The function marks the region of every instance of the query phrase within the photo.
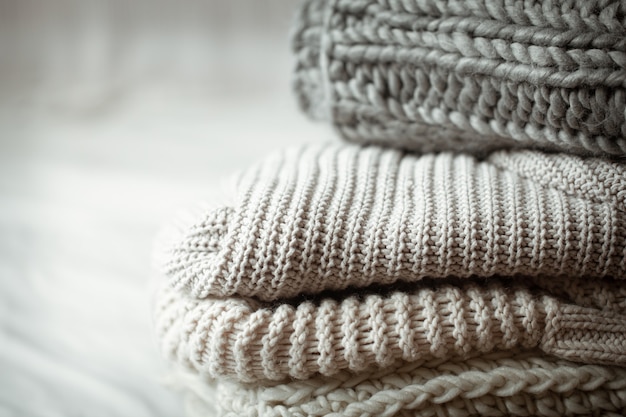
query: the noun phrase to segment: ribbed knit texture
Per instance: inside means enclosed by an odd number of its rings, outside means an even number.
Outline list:
[[[626,292],[621,282],[612,280],[572,284],[567,298],[558,298],[532,288],[532,282],[542,285],[555,281],[550,277],[540,277],[523,284],[517,284],[493,278],[486,283],[466,280],[450,283],[443,279],[388,294],[373,293],[336,299],[325,297],[317,300],[267,305],[239,298],[197,300],[165,287],[159,295],[156,311],[157,332],[164,352],[173,360],[206,376],[235,378],[242,381],[279,380],[286,378],[306,379],[317,374],[333,375],[342,370],[358,372],[375,367],[386,367],[399,360],[414,361],[426,359],[463,357],[473,354],[520,347],[540,349],[544,352],[579,362],[626,365],[626,315],[619,314],[626,308]],[[589,308],[608,298],[601,294],[612,294],[613,302],[599,308]],[[558,285],[568,288],[568,280],[562,279]],[[585,286],[594,288],[588,294],[580,289]]]
[[[174,288],[188,290],[193,297],[238,295],[268,301],[331,290],[389,284],[397,281],[414,282],[424,278],[554,275],[597,279],[603,277],[626,278],[626,168],[619,163],[600,159],[526,151],[499,151],[480,161],[471,156],[446,153],[420,156],[376,147],[332,144],[306,146],[277,153],[243,173],[235,183],[231,203],[202,213],[167,248],[161,260],[167,280]]]
[[[506,147],[537,147],[585,154],[626,155],[626,3],[618,0],[551,0],[547,1],[451,0],[304,0],[298,17],[292,43],[297,63],[294,85],[301,107],[313,117],[330,120],[344,138],[352,141],[385,144],[423,151],[451,149],[477,151]]]
[[[449,153],[417,155],[397,150],[337,143],[312,145],[276,152],[233,178],[229,196],[212,198],[200,209],[190,211],[164,235],[156,255],[164,278],[155,300],[155,327],[161,350],[179,371],[178,376],[200,414],[208,400],[226,416],[509,416],[618,416],[626,413],[626,167],[618,161],[528,150],[502,150],[479,157]]]
[[[580,365],[534,352],[509,351],[494,353],[467,359],[419,361],[411,363],[397,363],[383,370],[355,375],[344,371],[330,378],[318,377],[302,382],[298,381],[267,385],[247,385],[224,380],[209,381],[187,372],[178,372],[174,378],[177,387],[189,391],[188,403],[191,417],[212,416],[287,417],[291,416],[332,417],[452,416],[457,417],[508,416],[591,416],[620,417],[626,414],[626,369],[602,366]],[[217,414],[210,413],[217,408]]]

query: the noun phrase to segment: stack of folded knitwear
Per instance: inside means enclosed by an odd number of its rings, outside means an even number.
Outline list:
[[[626,2],[605,0],[305,0],[300,4],[292,41],[297,64],[293,84],[301,107],[314,118],[331,123],[344,141],[279,150],[234,177],[228,196],[213,196],[175,221],[162,238],[157,252],[162,278],[155,302],[155,324],[162,351],[172,364],[172,378],[186,391],[189,415],[270,416],[626,416],[626,34]]]

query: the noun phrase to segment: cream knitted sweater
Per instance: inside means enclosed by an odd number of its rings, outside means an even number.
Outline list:
[[[348,145],[319,145],[289,150],[270,157],[238,177],[231,204],[207,210],[177,231],[161,258],[168,284],[159,295],[157,305],[157,327],[163,350],[175,361],[206,376],[225,376],[245,381],[308,378],[316,374],[331,375],[343,369],[358,372],[373,366],[387,366],[398,360],[412,361],[428,358],[455,358],[492,350],[537,347],[550,354],[580,362],[626,364],[626,318],[623,314],[626,255],[625,204],[626,178],[622,165],[609,161],[523,151],[494,153],[482,162],[471,156],[446,154],[417,156],[375,147],[364,148]],[[377,285],[379,294],[353,296],[336,290]],[[405,286],[389,287],[402,281]]]
[[[294,86],[301,105],[310,115],[331,121],[343,137],[352,141],[386,144],[425,151],[448,149],[479,151],[507,147],[535,147],[572,152],[624,156],[626,152],[626,5],[625,1],[597,0],[510,1],[490,0],[459,1],[455,0],[305,0],[297,20],[293,46],[297,62]]]
[[[505,416],[569,416],[620,417],[626,414],[626,368],[576,364],[534,352],[513,350],[493,353],[465,359],[417,361],[410,363],[399,362],[385,369],[357,374],[342,372],[332,377],[318,377],[303,381],[296,381],[259,385],[243,384],[226,380],[207,380],[196,374],[179,370],[174,377],[176,388],[187,390],[187,404],[190,417],[223,416],[275,417],[298,416],[323,417],[414,417],[449,416],[460,417]]]
[[[189,298],[167,286],[160,292],[156,308],[156,325],[162,351],[173,361],[202,375],[216,378],[227,377],[247,382],[263,380],[306,379],[319,374],[331,376],[342,370],[360,372],[373,367],[385,368],[400,360],[410,361],[457,358],[497,350],[537,347],[546,353],[580,362],[626,365],[626,315],[620,314],[626,306],[626,290],[621,282],[611,280],[587,283],[587,292],[581,290],[584,285],[578,283],[569,290],[571,297],[560,298],[535,289],[531,281],[521,285],[493,278],[488,284],[466,280],[452,284],[447,280],[427,282],[409,290],[348,296],[268,305],[237,297],[200,299]],[[613,302],[599,308],[587,307],[601,304],[602,294],[613,294]],[[540,285],[552,278],[540,277],[533,280]],[[561,280],[560,285],[566,286],[567,280]]]
[[[420,156],[379,148],[334,144],[305,146],[277,153],[241,174],[234,185],[231,204],[205,211],[174,239],[161,260],[168,283],[197,297],[238,295],[268,301],[331,290],[389,284],[398,281],[415,282],[423,278],[553,275],[557,276],[626,278],[626,167],[614,161],[529,151],[495,152],[482,161],[468,155],[441,154]]]

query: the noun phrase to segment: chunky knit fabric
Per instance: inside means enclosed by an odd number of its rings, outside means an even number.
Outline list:
[[[330,120],[344,138],[353,141],[386,144],[425,151],[452,149],[478,151],[506,147],[533,147],[589,154],[626,155],[626,2],[606,0],[503,1],[495,0],[460,1],[456,0],[306,0],[302,4],[293,41],[297,64],[294,86],[301,105],[311,116]]]
[[[266,302],[329,290],[392,284],[397,281],[415,282],[425,278],[555,275],[596,279],[604,277],[626,278],[626,168],[619,163],[600,159],[526,151],[499,151],[482,161],[470,156],[445,153],[419,156],[380,148],[338,144],[310,146],[279,152],[243,173],[234,186],[230,202],[200,214],[171,241],[160,262],[171,286],[188,291],[193,297],[224,296],[252,297]]]
[[[616,161],[526,150],[497,151],[481,158],[449,153],[418,155],[372,146],[321,144],[279,151],[235,177],[228,196],[212,199],[207,207],[192,211],[164,235],[158,254],[164,279],[155,301],[155,324],[162,351],[174,365],[200,414],[207,400],[227,415],[279,416],[538,415],[622,415],[626,409],[626,167]]]
[[[163,350],[175,361],[206,376],[234,378],[249,382],[258,380],[305,379],[318,374],[330,376],[345,369],[356,373],[374,367],[386,367],[399,360],[414,361],[426,359],[463,357],[473,354],[520,347],[531,348],[538,347],[545,352],[579,362],[626,365],[626,315],[620,314],[626,306],[626,293],[621,282],[610,280],[586,285],[595,287],[589,294],[579,290],[581,284],[572,286],[568,299],[557,298],[541,291],[529,290],[530,279],[524,286],[493,278],[487,283],[476,283],[466,279],[453,284],[440,280],[400,292],[367,294],[337,299],[326,298],[268,305],[240,298],[197,300],[166,287],[159,296],[157,308],[157,327]],[[598,304],[598,297],[612,293],[615,301],[599,308],[584,307]],[[539,285],[553,280],[549,277],[534,278]],[[581,305],[572,304],[571,298],[582,301]],[[567,280],[561,280],[560,285],[568,286]]]
[[[490,416],[595,416],[618,417],[626,414],[626,369],[602,366],[580,365],[530,351],[504,351],[467,359],[421,361],[394,364],[383,370],[365,372],[358,375],[343,371],[332,377],[317,377],[309,380],[260,385],[242,384],[225,380],[210,381],[188,372],[179,371],[174,378],[177,387],[187,390],[190,415],[195,417],[214,415],[224,416],[277,417],[298,416],[331,417],[453,416],[457,417]]]

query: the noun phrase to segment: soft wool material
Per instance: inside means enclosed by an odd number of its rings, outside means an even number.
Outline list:
[[[241,298],[210,298],[202,300],[190,298],[166,286],[159,295],[156,311],[157,332],[164,352],[174,361],[205,376],[234,378],[249,382],[260,380],[304,379],[320,374],[331,376],[342,370],[360,372],[373,367],[387,367],[399,360],[414,361],[426,359],[463,357],[496,349],[539,348],[546,353],[580,362],[626,365],[626,316],[619,313],[626,307],[626,291],[621,282],[612,280],[572,284],[566,298],[558,298],[529,287],[533,279],[522,285],[491,278],[488,283],[463,280],[453,284],[442,279],[393,293],[318,299],[269,305]],[[533,280],[539,285],[555,280],[550,277],[538,277]],[[612,299],[603,295],[612,294],[613,301],[596,308],[591,307]],[[558,286],[569,287],[567,280],[561,280]]]
[[[385,144],[424,151],[453,149],[475,151],[507,147],[533,147],[587,154],[626,156],[626,2],[601,0],[503,2],[496,0],[459,1],[455,0],[412,0],[398,1],[376,0],[304,0],[298,17],[293,43],[297,64],[294,86],[301,105],[311,116],[330,120],[344,138],[352,141]]]
[[[484,158],[449,153],[417,155],[371,146],[331,144],[306,146],[276,153],[237,176],[227,197],[211,199],[210,207],[191,213],[167,233],[158,252],[164,280],[155,302],[155,324],[162,351],[178,371],[176,379],[190,394],[190,411],[203,416],[209,403],[226,416],[372,416],[587,415],[615,417],[626,413],[626,169],[616,161],[526,150],[493,152]]]
[[[530,351],[504,351],[467,359],[419,361],[411,363],[397,363],[383,370],[366,372],[356,375],[344,371],[330,378],[318,377],[305,381],[297,381],[266,385],[251,385],[222,380],[210,381],[188,372],[179,371],[173,379],[178,387],[187,390],[190,415],[199,417],[209,415],[263,417],[285,417],[289,416],[334,417],[449,416],[461,417],[482,416],[593,416],[620,417],[626,414],[626,369],[602,366],[580,365]]]
[[[170,243],[161,261],[168,283],[197,297],[238,295],[268,301],[373,284],[387,285],[397,281],[415,282],[425,278],[555,275],[596,279],[604,277],[625,278],[626,264],[626,169],[622,164],[605,160],[531,151],[497,151],[482,161],[468,155],[441,154],[420,156],[379,148],[336,144],[303,147],[280,152],[249,169],[239,177],[232,191],[231,203],[202,213]]]

